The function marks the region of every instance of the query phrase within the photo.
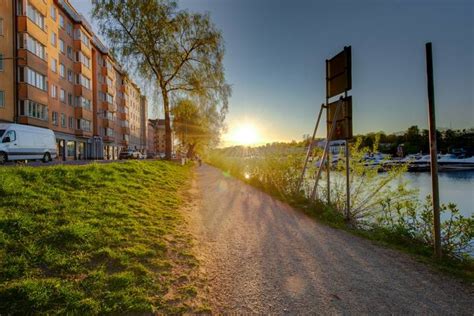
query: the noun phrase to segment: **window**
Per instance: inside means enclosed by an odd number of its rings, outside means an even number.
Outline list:
[[[64,28],[64,22],[65,24],[64,20],[64,16],[60,14],[59,17],[59,24],[61,28]]]
[[[56,86],[52,84],[51,85],[51,97],[53,98],[57,98],[57,86]]]
[[[65,78],[65,66],[62,64],[60,64],[60,76],[63,78]]]
[[[81,40],[84,45],[89,48],[90,48],[90,40],[84,32],[80,29],[76,29],[74,36],[74,39],[79,40]]]
[[[4,34],[4,24],[3,20],[4,22],[3,18],[0,17],[0,36],[3,36]]]
[[[51,58],[51,70],[56,73],[57,71],[57,60],[53,58]]]
[[[4,137],[4,141],[7,137],[11,140],[9,141],[12,142],[16,140],[16,132],[12,130],[11,130],[7,132]]]
[[[68,58],[72,60],[73,58],[73,50],[71,46],[67,46],[67,54]]]
[[[99,91],[99,98],[101,101],[105,101],[111,104],[113,104],[113,96],[107,93],[104,93]]]
[[[80,84],[84,87],[88,89],[91,89],[91,84],[90,79],[81,74],[77,74],[76,77],[76,84]]]
[[[4,69],[4,67],[3,54],[0,54],[0,71],[3,71]]]
[[[82,96],[76,96],[75,99],[75,106],[80,107],[82,107],[86,109],[91,110],[91,101],[87,99]]]
[[[52,114],[52,124],[57,126],[58,124],[58,113],[53,111]]]
[[[20,82],[25,82],[37,88],[42,90],[47,91],[46,78],[47,77],[27,67],[23,67],[25,68],[20,68],[19,74],[20,76]]]
[[[68,81],[73,82],[73,74],[72,70],[68,69],[67,71],[67,75]]]
[[[55,22],[57,18],[57,13],[56,8],[53,4],[50,9],[50,13],[51,17]]]
[[[76,52],[76,62],[80,62],[85,66],[88,68],[90,68],[90,59],[86,56],[80,51]]]
[[[65,128],[66,126],[66,115],[63,113],[61,113],[61,127]]]
[[[51,35],[50,42],[51,40],[51,45],[55,47],[57,46],[57,37],[56,33],[52,32],[51,31]]]
[[[86,131],[90,131],[91,129],[91,122],[87,120],[83,119],[78,119],[77,122],[77,128]]]
[[[72,117],[70,117],[68,118],[69,122],[69,129],[74,129],[74,118]]]
[[[72,36],[73,34],[73,28],[72,24],[68,22],[66,26],[66,31],[68,35]]]
[[[60,89],[60,101],[64,103],[66,102],[65,97],[66,99],[65,95],[65,91],[64,89]]]
[[[44,21],[44,16],[34,7],[28,2],[27,5],[27,15],[30,20],[44,30],[45,26]]]
[[[104,128],[103,131],[103,135],[106,136],[112,136],[110,137],[114,136],[114,130],[111,128]]]
[[[65,51],[65,44],[63,40],[61,39],[59,39],[59,45],[61,53],[63,53],[64,55]]]
[[[18,34],[18,47],[21,48],[26,49],[37,56],[43,59],[45,59],[46,54],[45,50],[45,46],[44,46],[32,36],[26,33],[22,33]]]
[[[5,93],[4,91],[0,91],[0,106],[1,108],[5,107]]]
[[[73,104],[73,95],[70,93],[68,93],[68,105],[72,106]]]
[[[48,110],[47,106],[30,100],[21,100],[19,101],[20,109],[20,115],[26,116],[46,121],[48,120]]]

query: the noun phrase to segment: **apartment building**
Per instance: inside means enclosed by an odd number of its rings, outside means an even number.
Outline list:
[[[114,61],[108,50],[94,34],[91,27],[82,15],[76,12],[67,0],[15,0],[13,1],[0,1],[0,56],[4,57],[0,63],[0,121],[15,122],[49,128],[55,132],[59,159],[117,159],[121,149],[136,148],[144,151],[146,147],[146,98],[140,94],[140,90],[127,76],[118,63]],[[127,90],[133,94],[128,105]],[[129,126],[134,126],[133,133]]]
[[[14,45],[15,37],[13,23],[15,16],[13,2],[11,1],[0,1],[0,122],[13,122],[15,115],[14,111],[15,109],[14,104],[16,103],[15,92],[15,80],[14,80],[16,64],[16,60],[12,59],[15,55]]]

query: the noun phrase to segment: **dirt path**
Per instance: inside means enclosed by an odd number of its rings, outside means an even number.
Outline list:
[[[260,313],[283,314],[335,313],[456,314],[473,314],[473,289],[452,279],[433,272],[426,266],[416,262],[404,254],[377,246],[368,241],[320,224],[265,194],[237,180],[225,176],[219,170],[204,165],[199,168],[194,192],[196,204],[194,210],[189,212],[191,225],[195,231],[204,271],[209,281],[209,295],[213,311],[220,313]]]

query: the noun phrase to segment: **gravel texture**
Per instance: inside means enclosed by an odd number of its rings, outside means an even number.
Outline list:
[[[304,314],[436,314],[474,315],[474,288],[436,272],[405,254],[375,245],[369,241],[321,224],[264,193],[235,179],[225,176],[220,170],[204,165],[198,169],[194,187],[191,191],[195,202],[188,212],[189,221],[197,241],[197,248],[202,265],[202,272],[208,280],[208,297],[214,313]]]

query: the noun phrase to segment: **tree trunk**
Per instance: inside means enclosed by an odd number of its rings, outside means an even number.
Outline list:
[[[166,160],[171,160],[172,150],[172,132],[171,128],[170,111],[169,101],[168,96],[168,92],[166,89],[162,89],[163,102],[164,106],[165,118],[165,156]]]

